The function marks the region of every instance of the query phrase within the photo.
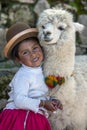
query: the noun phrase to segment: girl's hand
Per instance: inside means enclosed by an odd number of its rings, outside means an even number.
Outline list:
[[[47,110],[53,112],[57,110],[58,109],[62,110],[63,108],[62,104],[61,103],[58,99],[53,99],[49,100],[41,100],[40,105],[38,106],[46,108]]]
[[[40,105],[39,103],[39,107],[43,107],[49,111],[51,111],[52,112],[57,110],[57,107],[55,102],[50,100],[41,100]]]
[[[44,108],[45,108],[50,111],[53,112],[57,110],[58,109],[56,103],[56,102],[49,100],[45,100]]]
[[[56,105],[57,109],[63,110],[63,106],[60,100],[56,99],[52,99],[52,101],[54,101]]]
[[[46,101],[43,100],[41,101],[40,106],[42,106],[48,110],[49,111],[53,112],[57,110],[57,109],[61,109],[62,111],[63,107],[60,101],[56,99],[51,99],[53,100],[44,100]]]

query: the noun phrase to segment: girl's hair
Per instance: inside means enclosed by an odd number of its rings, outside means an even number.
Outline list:
[[[38,44],[39,42],[38,38],[34,37],[29,37],[31,38],[27,38],[17,44],[12,50],[10,55],[12,60],[15,61],[17,57],[18,58],[19,58],[18,54],[18,50],[20,45],[23,41],[36,41]],[[42,47],[40,46],[42,50],[43,51]]]

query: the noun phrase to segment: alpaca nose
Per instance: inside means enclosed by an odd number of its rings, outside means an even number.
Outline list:
[[[51,32],[49,31],[44,31],[43,33],[45,37],[52,35],[51,34]]]

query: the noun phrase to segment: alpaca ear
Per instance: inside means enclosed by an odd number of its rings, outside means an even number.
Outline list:
[[[75,26],[75,31],[78,31],[80,33],[84,30],[85,26],[82,24],[75,22],[73,22],[74,28]]]

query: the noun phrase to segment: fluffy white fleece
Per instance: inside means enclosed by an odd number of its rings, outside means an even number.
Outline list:
[[[43,46],[45,53],[45,58],[43,67],[45,76],[52,75],[58,76],[62,76],[65,78],[65,82],[62,86],[57,85],[54,89],[49,90],[49,95],[54,96],[59,99],[60,99],[63,105],[63,110],[59,110],[55,113],[51,113],[51,115],[49,118],[50,122],[52,126],[52,130],[62,130],[66,128],[70,130],[86,130],[87,126],[87,80],[84,75],[86,73],[82,74],[84,69],[82,70],[81,66],[78,63],[75,65],[75,48],[76,50],[75,43],[75,34],[76,30],[79,31],[83,28],[82,27],[79,23],[74,23],[73,20],[72,14],[71,14],[65,10],[61,9],[47,9],[41,13],[38,20],[37,27],[39,32],[38,36],[40,41],[41,46]],[[77,66],[77,68],[73,67]]]

